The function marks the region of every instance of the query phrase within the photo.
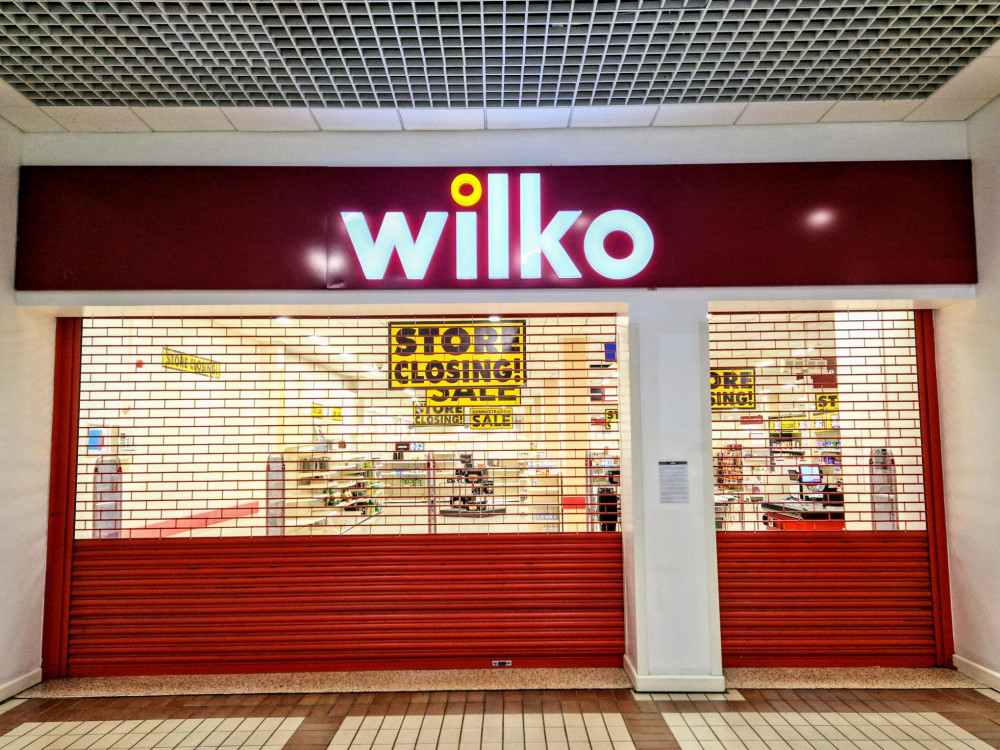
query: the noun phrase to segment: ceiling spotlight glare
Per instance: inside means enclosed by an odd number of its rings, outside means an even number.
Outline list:
[[[282,325],[290,325],[293,323],[292,319],[286,316],[279,316],[275,318],[276,322]]]
[[[810,228],[818,230],[829,228],[835,222],[836,216],[833,210],[825,209],[817,209],[809,213],[806,219],[806,223]]]

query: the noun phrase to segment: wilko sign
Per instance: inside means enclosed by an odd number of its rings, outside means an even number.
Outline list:
[[[711,369],[711,409],[716,410],[741,409],[755,409],[755,372],[754,368],[739,368],[735,369]]]
[[[579,247],[563,245],[569,231],[581,220],[583,210],[557,210],[548,221],[543,220],[541,174],[529,172],[519,174],[518,225],[516,239],[518,258],[515,269],[511,269],[510,175],[506,173],[488,173],[485,187],[479,177],[470,173],[458,174],[450,184],[450,197],[460,208],[473,209],[485,202],[487,262],[485,270],[479,267],[479,236],[480,214],[475,210],[429,211],[414,219],[414,229],[404,212],[387,212],[378,219],[357,211],[342,211],[340,215],[366,280],[384,280],[395,252],[406,280],[423,281],[448,226],[454,231],[455,280],[478,280],[482,274],[489,279],[506,280],[514,276],[524,279],[542,279],[543,257],[557,279],[582,279],[581,262],[602,278],[616,280],[631,279],[641,272],[654,256],[654,237],[648,223],[635,212],[620,208],[606,210],[590,219]],[[613,233],[622,233],[629,238],[632,250],[623,256],[609,254],[604,241]]]
[[[539,167],[281,167],[23,166],[20,171],[15,289],[23,291],[184,290],[491,290],[534,289],[825,286],[907,284],[974,284],[977,279],[969,161],[833,162],[746,164],[595,165]]]
[[[449,321],[389,322],[389,388],[420,391],[426,395],[426,407],[501,405],[520,404],[520,389],[525,385],[525,320],[502,320],[498,322],[447,320]]]

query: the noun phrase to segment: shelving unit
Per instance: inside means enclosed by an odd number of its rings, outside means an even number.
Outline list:
[[[476,459],[471,453],[457,455],[450,468],[450,475],[446,475],[443,482],[439,487],[439,511],[441,515],[483,516],[500,515],[506,513],[506,508],[495,502],[494,481],[491,477],[491,468],[484,462]]]
[[[602,449],[598,450],[588,450],[586,454],[586,490],[587,524],[588,530],[597,530],[602,528],[602,523],[609,524],[607,507],[610,503],[610,496],[614,496],[615,514],[614,522],[617,526],[620,509],[620,458],[617,451]]]
[[[381,460],[363,456],[316,450],[314,446],[295,446],[284,451],[285,462],[289,475],[286,479],[285,508],[285,526],[324,525],[329,517],[340,513],[357,511],[362,515],[371,515],[380,512],[384,491],[379,476]]]
[[[782,459],[790,459],[789,464],[815,464],[823,467],[823,473],[831,478],[831,483],[839,483],[841,476],[842,457],[841,438],[838,419],[834,415],[819,413],[813,414],[793,414],[772,418],[769,424],[768,444],[771,466],[777,466]]]
[[[387,501],[394,503],[423,503],[427,501],[429,482],[429,463],[427,457],[410,459],[396,459],[383,461],[377,472],[377,476],[382,485],[383,495]]]

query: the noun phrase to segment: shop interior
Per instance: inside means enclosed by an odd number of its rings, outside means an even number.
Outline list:
[[[926,528],[914,323],[911,311],[829,311],[782,313],[714,313],[710,319],[711,379],[716,525],[718,531],[770,531],[914,530]]]
[[[619,412],[624,342],[616,315],[548,314],[414,317],[96,318],[84,320],[76,513],[76,538],[153,538],[260,535],[477,533],[615,531],[620,529],[621,483]]]

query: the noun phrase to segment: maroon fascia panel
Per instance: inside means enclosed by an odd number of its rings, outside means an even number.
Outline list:
[[[966,160],[771,164],[455,168],[193,167],[23,167],[21,171],[16,284],[18,290],[248,290],[546,288],[855,285],[976,283],[976,269],[970,165]],[[429,211],[449,215],[423,280],[407,279],[395,252],[382,279],[366,279],[340,214],[346,211],[363,213],[372,236],[376,236],[386,212],[403,212],[414,236]],[[585,257],[582,238],[595,217],[614,208],[635,212],[650,226],[654,240],[653,258],[638,274],[626,279],[608,279],[595,272]],[[582,211],[580,218],[559,238],[581,278],[558,278],[544,259],[540,279],[520,278],[519,174],[541,174],[541,228],[546,227],[558,211]],[[471,208],[457,205],[450,191],[454,177],[472,173],[486,188],[488,173],[509,174],[510,279],[487,279],[487,196]],[[479,279],[456,280],[456,211],[476,212]],[[611,257],[627,257],[633,248],[626,234],[612,231],[604,243]]]

